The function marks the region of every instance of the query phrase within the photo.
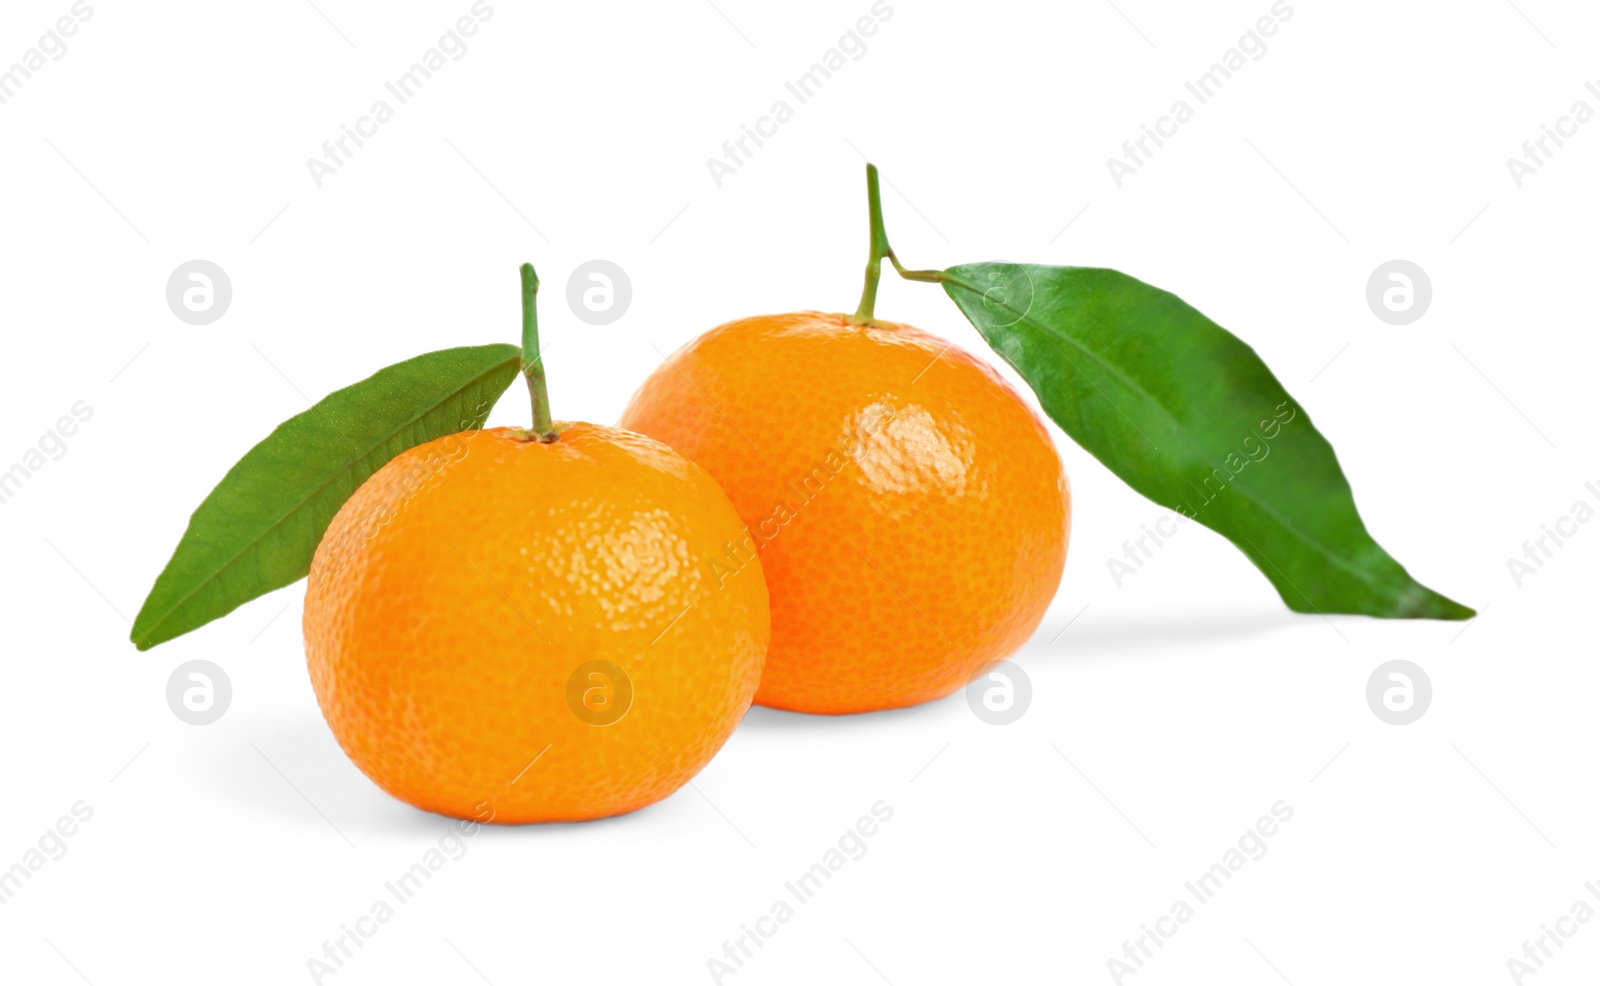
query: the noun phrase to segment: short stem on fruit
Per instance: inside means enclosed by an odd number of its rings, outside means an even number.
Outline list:
[[[530,432],[538,441],[548,443],[556,440],[557,435],[553,428],[544,369],[539,344],[536,308],[536,297],[539,284],[538,276],[531,264],[525,263],[520,266],[523,322],[522,333],[522,372],[528,384],[533,409],[533,423]]]
[[[946,279],[945,272],[938,270],[909,270],[901,264],[889,243],[882,214],[879,174],[875,165],[868,163],[867,170],[870,239],[869,256],[861,299],[856,313],[848,318],[853,324],[874,324],[874,309],[881,272],[881,261],[887,258],[901,277],[908,280],[936,283],[943,283]]]
[[[883,220],[878,170],[875,165],[868,163],[867,171],[870,239],[868,262],[866,266],[863,290],[858,308],[849,321],[859,324],[870,324],[874,318],[874,310],[881,269],[881,260],[887,256],[898,267],[889,244]]]

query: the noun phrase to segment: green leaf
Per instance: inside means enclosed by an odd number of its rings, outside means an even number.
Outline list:
[[[982,262],[954,267],[938,274],[946,291],[994,349],[1030,383],[1048,414],[1077,442],[1144,496],[1220,532],[1246,554],[1294,611],[1416,618],[1466,619],[1473,611],[1417,583],[1368,533],[1357,511],[1352,492],[1331,446],[1251,347],[1177,297],[1114,270]]]
[[[493,406],[520,370],[521,350],[511,345],[497,344],[435,351],[386,367],[365,380],[331,394],[306,411],[287,420],[237,462],[194,512],[187,529],[135,619],[131,639],[143,651],[215,620],[248,601],[307,576],[315,549],[336,512],[364,481],[400,452],[444,435],[480,428]]]

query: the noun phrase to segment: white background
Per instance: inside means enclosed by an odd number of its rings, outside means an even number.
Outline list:
[[[862,154],[884,168],[889,232],[903,260],[921,268],[990,259],[1113,266],[1176,292],[1254,345],[1337,448],[1371,531],[1420,580],[1483,611],[1472,624],[1294,616],[1231,545],[1191,525],[1119,588],[1105,562],[1162,513],[1056,432],[1074,493],[1073,545],[1056,605],[1017,661],[1033,681],[1033,704],[1013,726],[985,725],[959,696],[911,710],[834,719],[755,710],[692,787],[636,815],[590,824],[485,830],[326,983],[712,983],[707,964],[879,799],[894,818],[727,983],[1112,982],[1107,964],[1279,799],[1294,818],[1133,977],[1133,983],[1507,983],[1509,959],[1598,881],[1594,611],[1600,524],[1588,524],[1519,588],[1505,563],[1600,484],[1594,429],[1597,120],[1518,189],[1504,163],[1600,79],[1599,13],[1577,2],[1293,3],[1293,18],[1120,190],[1105,165],[1269,9],[1269,1],[923,4],[902,0],[854,59],[718,190],[704,164],[870,10],[868,1],[495,5],[476,37],[320,190],[304,165],[469,9],[469,1],[97,4],[68,47],[0,108],[0,295],[3,299],[0,467],[10,466],[80,399],[94,415],[0,512],[5,647],[0,702],[0,869],[12,865],[77,801],[95,814],[0,912],[0,979],[21,983],[290,983],[451,825],[386,797],[344,758],[321,719],[304,669],[298,584],[145,655],[127,643],[127,625],[198,502],[239,454],[306,403],[404,357],[448,346],[517,340],[516,263],[534,260],[547,284],[542,317],[557,417],[611,422],[663,352],[732,317],[809,308],[853,310],[866,243]],[[610,327],[583,325],[562,301],[568,274],[593,257],[616,261],[632,276],[633,306]],[[1367,677],[1392,657],[1417,661],[1433,681],[1433,705],[1415,725],[1387,726],[1366,705]],[[233,307],[213,326],[186,326],[166,308],[168,274],[199,257],[232,275]],[[227,668],[234,704],[213,726],[180,723],[163,696],[173,668],[198,657]],[[1430,273],[1433,306],[1412,326],[1384,325],[1364,301],[1368,274],[1397,257]],[[877,310],[982,352],[983,342],[938,290],[886,278]],[[70,7],[68,0],[11,0],[0,9],[0,66],[18,57]],[[1537,976],[1539,986],[1592,981],[1600,969],[1600,919],[1581,926]],[[490,423],[523,423],[527,409],[514,389]]]

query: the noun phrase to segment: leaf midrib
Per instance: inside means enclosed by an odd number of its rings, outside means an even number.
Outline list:
[[[512,359],[499,362],[470,378],[444,398],[431,404],[348,461],[345,465],[291,507],[176,601],[155,621],[142,629],[141,634],[146,636],[154,632],[197,593],[213,582],[244,555],[280,527],[290,517],[296,514],[320,493],[385,443],[440,407],[451,398],[477,383]],[[514,360],[520,362],[520,355]]]
[[[1130,391],[1137,393],[1154,406],[1176,426],[1177,432],[1203,462],[1209,459],[1208,453],[1197,444],[1184,422],[1175,416],[1161,401],[1123,373],[1101,355],[1070,336],[1038,321],[1025,312],[1020,312],[1004,301],[997,301],[998,306],[1016,315],[1018,319],[1061,340],[1091,360]],[[1282,516],[1276,509],[1256,496],[1248,483],[1235,483],[1243,496],[1279,524],[1283,529],[1368,586],[1379,589],[1395,589],[1395,583],[1376,579],[1361,569],[1352,565],[1325,545]],[[947,269],[947,280],[982,300],[983,295],[971,285],[951,275]]]

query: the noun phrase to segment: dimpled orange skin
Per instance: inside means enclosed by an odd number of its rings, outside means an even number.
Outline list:
[[[665,798],[698,772],[726,740],[752,702],[769,638],[768,594],[758,564],[717,586],[705,561],[747,532],[726,497],[704,470],[654,440],[607,426],[557,423],[557,442],[526,441],[518,429],[496,429],[448,436],[403,452],[362,485],[338,512],[315,554],[305,599],[304,628],[310,676],[325,718],[349,758],[384,790],[416,807],[464,819],[509,823],[592,819],[631,811]],[[569,705],[568,682],[580,665],[605,659],[623,668],[635,692],[623,718],[603,727],[581,720]]]
[[[987,363],[913,327],[884,322],[856,326],[841,315],[808,312],[745,319],[716,327],[675,354],[635,393],[621,426],[661,439],[707,469],[722,485],[754,536],[751,544],[722,566],[734,572],[743,554],[759,556],[771,595],[772,641],[756,703],[817,713],[848,713],[906,706],[942,697],[961,687],[984,667],[1013,653],[1034,632],[1060,582],[1068,539],[1071,493],[1046,427]]]

